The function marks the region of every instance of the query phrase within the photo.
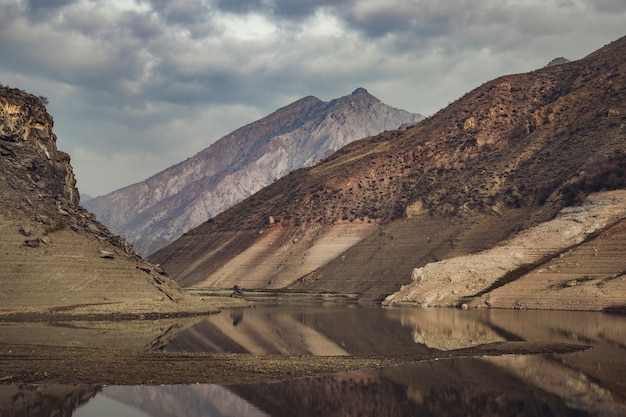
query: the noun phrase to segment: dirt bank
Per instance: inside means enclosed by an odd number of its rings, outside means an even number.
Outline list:
[[[560,354],[587,349],[584,346],[556,343],[502,342],[449,351],[407,356],[378,356],[324,357],[300,356],[190,353],[172,353],[148,351],[128,351],[120,350],[0,344],[0,384],[24,383],[49,384],[116,384],[120,385],[147,384],[237,383],[242,382],[283,380],[315,375],[346,371],[387,367],[409,362],[476,356],[498,356],[508,354]]]

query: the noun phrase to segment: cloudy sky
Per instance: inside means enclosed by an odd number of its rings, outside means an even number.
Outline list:
[[[49,98],[48,111],[54,116],[59,148],[71,154],[80,192],[96,196],[141,180],[200,151],[224,135],[302,97],[313,95],[325,101],[348,94],[361,86],[387,104],[429,116],[477,86],[500,75],[531,71],[560,56],[577,60],[625,34],[626,0],[0,0],[0,83]]]

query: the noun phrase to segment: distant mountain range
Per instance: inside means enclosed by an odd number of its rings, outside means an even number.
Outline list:
[[[547,66],[532,72],[499,77],[476,88],[436,114],[409,128],[391,131],[350,143],[317,165],[291,173],[188,233],[150,256],[184,286],[210,287],[277,288],[359,294],[360,299],[381,301],[404,286],[404,292],[392,302],[422,305],[474,305],[482,307],[589,309],[623,308],[626,295],[626,220],[621,221],[621,194],[589,195],[599,192],[626,189],[626,38],[621,38],[580,60]],[[441,261],[492,249],[498,247],[497,257],[459,258],[452,273]],[[555,218],[560,209],[587,203],[583,206],[566,209],[568,214]],[[590,214],[599,207],[609,214]],[[535,228],[553,218],[559,222]],[[427,281],[435,275],[440,285]]]
[[[358,88],[352,94],[326,102],[310,96],[300,99],[262,119],[237,129],[189,159],[171,167],[143,181],[81,203],[113,231],[125,237],[139,254],[147,255],[162,247],[188,231],[296,169],[313,165],[352,141],[419,122],[423,116],[388,106],[362,88]]]

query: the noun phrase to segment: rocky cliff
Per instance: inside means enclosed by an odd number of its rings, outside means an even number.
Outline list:
[[[0,86],[0,225],[0,313],[124,313],[167,312],[202,308],[160,269],[145,261],[135,254],[127,243],[96,221],[94,216],[81,207],[69,155],[57,149],[52,117],[45,111],[45,98],[32,96],[20,90]]]
[[[314,167],[296,171],[188,233],[150,257],[184,285],[228,287],[235,282],[245,287],[284,287],[358,293],[365,299],[381,300],[411,281],[412,271],[430,263],[485,250],[523,230],[552,219],[562,208],[582,203],[594,191],[626,189],[626,38],[622,38],[578,61],[545,67],[529,73],[504,76],[476,88],[433,116],[412,127],[387,132],[349,144]],[[522,264],[509,276],[517,278],[548,259]],[[565,298],[556,291],[548,308],[567,308],[566,304],[553,301]],[[606,307],[615,301],[608,299],[590,306],[594,309]],[[620,262],[612,262],[613,276],[620,277]],[[596,232],[590,238],[602,238],[603,229]],[[486,284],[474,294],[481,293],[490,287]],[[465,277],[461,270],[458,278],[462,283]],[[461,294],[451,304],[462,302]],[[510,297],[507,306],[515,305]]]
[[[234,131],[191,158],[163,171],[144,181],[87,202],[85,206],[96,214],[100,221],[129,240],[138,252],[145,255],[151,253],[195,227],[297,168],[313,165],[343,146],[355,140],[418,121],[422,116],[397,109],[384,104],[360,87],[349,95],[325,103],[314,97],[306,97],[278,110],[269,116]]]

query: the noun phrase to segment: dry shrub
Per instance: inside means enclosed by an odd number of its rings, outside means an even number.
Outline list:
[[[587,195],[595,192],[622,189],[626,188],[626,155],[623,151],[619,150],[607,158],[597,160],[590,166],[586,169],[584,174],[576,181],[564,187],[561,192],[566,205],[578,204],[584,201]]]

